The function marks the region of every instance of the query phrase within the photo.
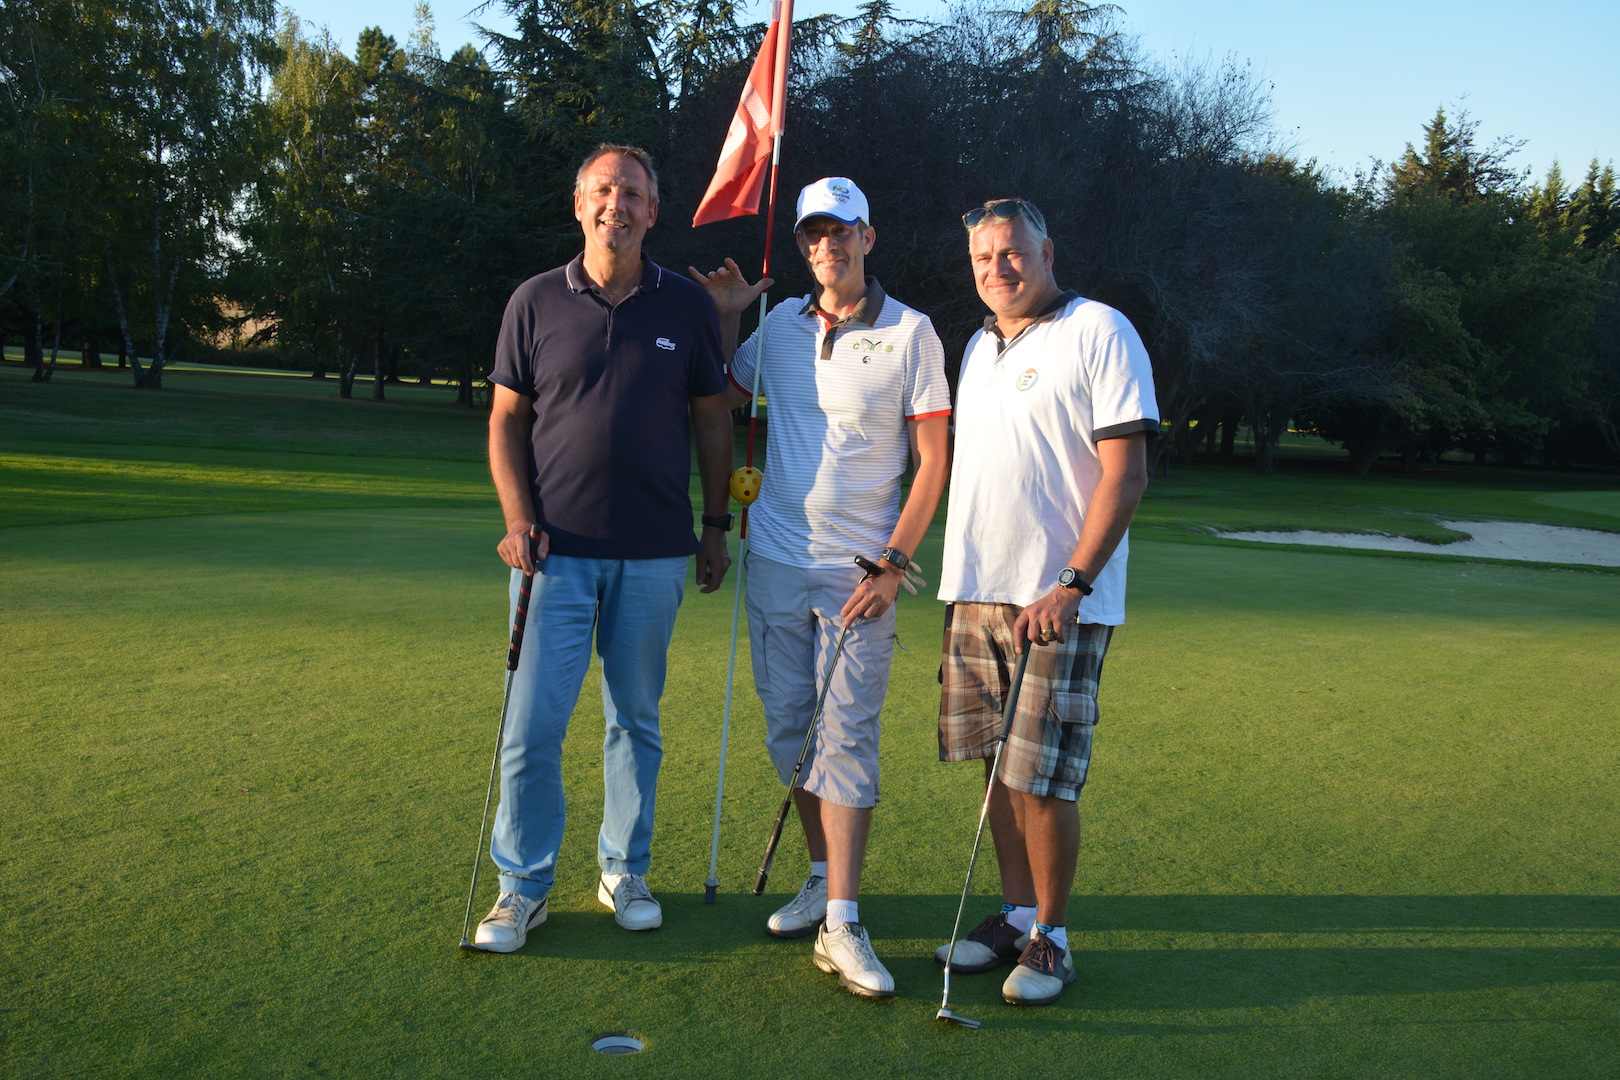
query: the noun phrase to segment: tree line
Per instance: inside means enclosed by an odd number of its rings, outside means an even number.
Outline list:
[[[887,0],[870,0],[852,17],[798,21],[780,187],[785,199],[819,175],[852,175],[871,197],[879,242],[870,261],[888,290],[932,315],[954,360],[981,319],[957,215],[990,197],[1020,194],[1042,205],[1058,249],[1059,282],[1124,310],[1149,344],[1166,429],[1160,455],[1229,454],[1239,425],[1252,430],[1257,469],[1270,472],[1285,431],[1308,429],[1342,445],[1359,472],[1393,452],[1410,465],[1459,448],[1494,462],[1592,466],[1620,464],[1620,196],[1612,167],[1593,162],[1574,180],[1555,167],[1537,182],[1515,169],[1513,141],[1480,145],[1476,120],[1440,109],[1395,160],[1339,180],[1278,142],[1265,85],[1238,59],[1164,67],[1115,27],[1112,5],[1040,0],[1009,10],[987,0],[954,4],[939,20],[901,19]],[[757,269],[765,240],[757,217],[692,230],[687,223],[708,181],[764,25],[744,22],[741,0],[498,0],[513,28],[443,56],[425,4],[404,41],[371,27],[349,49],[265,0],[37,0],[0,11],[0,335],[22,339],[38,378],[47,379],[58,348],[80,346],[91,365],[115,349],[138,387],[161,387],[164,365],[234,334],[291,366],[335,376],[340,395],[434,375],[456,379],[463,404],[475,404],[506,296],[525,277],[571,258],[580,243],[570,203],[574,167],[589,147],[606,140],[647,145],[659,162],[663,204],[648,250],[668,267],[709,266],[728,254]],[[792,249],[791,213],[781,213],[773,240],[777,297],[810,287]]]

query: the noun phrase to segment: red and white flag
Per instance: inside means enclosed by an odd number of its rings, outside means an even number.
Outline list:
[[[770,24],[749,76],[723,146],[717,170],[695,214],[693,227],[759,212],[760,201],[774,137],[783,131],[790,34],[792,22],[792,0],[773,0]]]

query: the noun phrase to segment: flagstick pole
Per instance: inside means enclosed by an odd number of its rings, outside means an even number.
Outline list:
[[[725,777],[726,752],[733,700],[741,604],[745,588],[749,506],[744,504],[739,531],[739,566],[734,602],[712,836],[709,874],[705,884],[705,904],[715,904],[718,887],[717,862]],[[780,32],[773,75],[772,114],[773,141],[761,278],[769,277],[782,137],[785,121],[787,76],[789,71],[793,0],[779,0],[772,10]],[[746,465],[752,466],[757,424],[760,378],[766,355],[768,292],[761,292],[746,455]]]
[[[741,607],[747,573],[748,521],[749,506],[744,504],[739,531],[739,553],[731,632],[712,836],[709,875],[705,882],[705,904],[715,904],[719,884],[717,876],[718,850],[725,778],[726,753],[733,702]],[[755,355],[746,455],[746,465],[752,466],[756,433],[761,372],[766,354],[768,295],[767,291],[761,293],[757,335],[758,345]],[[769,276],[782,131],[774,133],[767,211],[767,219],[761,277]]]

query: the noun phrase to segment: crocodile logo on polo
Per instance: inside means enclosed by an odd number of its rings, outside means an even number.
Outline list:
[[[677,347],[676,343],[665,337],[660,337],[656,339],[656,345],[661,349],[668,351],[674,351]]]

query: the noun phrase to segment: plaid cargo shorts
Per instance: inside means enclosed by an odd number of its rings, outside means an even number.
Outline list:
[[[1063,642],[1034,648],[1021,687],[1012,729],[1002,758],[1001,779],[1008,787],[1031,794],[1077,801],[1089,769],[1093,727],[1098,718],[1097,691],[1103,662],[1114,627],[1100,624],[1078,624],[1066,628]],[[959,602],[947,606],[941,674],[942,689],[939,728],[940,760],[957,761],[993,758],[1015,658],[1011,631],[1021,608],[1006,604]]]

